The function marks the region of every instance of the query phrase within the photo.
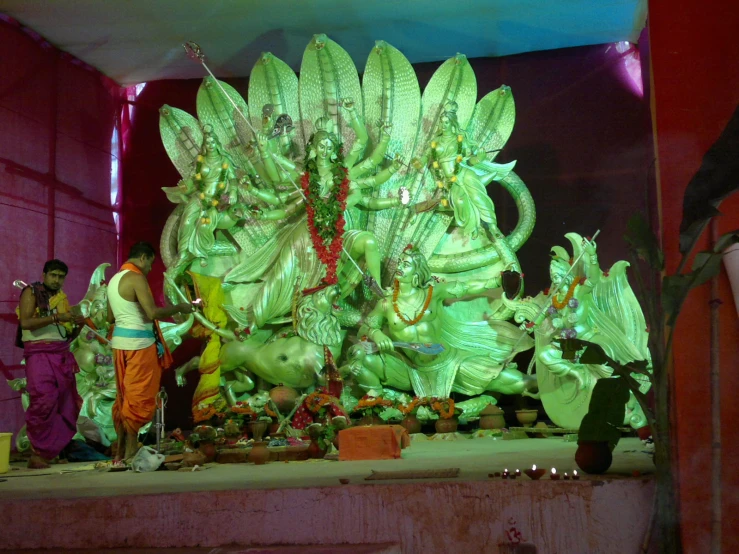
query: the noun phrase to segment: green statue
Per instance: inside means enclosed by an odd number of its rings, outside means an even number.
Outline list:
[[[504,300],[515,312],[515,319],[535,335],[535,356],[540,395],[544,407],[552,421],[564,428],[578,428],[583,417],[588,411],[591,394],[597,379],[610,376],[612,371],[608,366],[578,363],[581,352],[565,352],[560,341],[575,338],[600,345],[609,357],[622,363],[638,360],[651,360],[647,345],[648,331],[642,310],[628,282],[626,271],[629,265],[626,261],[618,261],[607,271],[602,271],[599,265],[596,244],[574,233],[566,235],[574,250],[572,256],[562,247],[554,245],[550,264],[551,298],[543,294],[522,300]],[[638,428],[646,424],[646,419],[633,395],[627,406],[626,423]],[[643,393],[649,389],[649,382],[641,375],[633,374],[634,378],[643,383]]]
[[[418,249],[408,246],[398,262],[394,283],[385,299],[380,300],[367,318],[367,323],[360,328],[360,336],[365,336],[377,345],[380,354],[351,353],[354,360],[350,367],[362,388],[377,391],[387,385],[400,390],[413,390],[418,397],[448,397],[452,391],[474,396],[489,390],[506,394],[521,394],[536,387],[536,379],[523,374],[513,366],[503,367],[504,361],[511,355],[514,346],[520,351],[531,347],[530,341],[520,339],[521,331],[511,324],[503,321],[459,321],[444,308],[445,301],[481,294],[501,286],[499,277],[482,280],[439,282],[433,278],[425,258]],[[393,342],[412,344],[440,344],[444,351],[439,354],[428,354],[411,349],[397,350]],[[365,349],[362,344],[354,349]]]
[[[167,296],[177,302],[191,285],[186,270],[221,282],[226,326],[208,321],[202,313],[194,314],[199,326],[222,338],[219,356],[223,388],[230,400],[257,392],[257,378],[309,391],[324,382],[320,370],[326,363],[324,346],[328,344],[338,366],[352,367],[365,390],[392,389],[445,397],[454,391],[474,396],[490,391],[518,394],[533,389],[536,380],[519,372],[507,358],[533,343],[524,332],[506,321],[515,311],[501,300],[501,271],[521,272],[516,253],[531,233],[535,219],[533,200],[511,164],[492,163],[514,129],[515,109],[510,88],[503,86],[478,100],[475,75],[464,55],[445,61],[422,92],[412,66],[398,50],[380,40],[369,55],[361,84],[353,60],[340,46],[323,35],[316,35],[305,50],[299,76],[272,54],[262,54],[251,73],[248,94],[251,107],[257,106],[262,118],[250,115],[250,106],[233,87],[209,77],[204,80],[197,97],[197,117],[167,105],[161,110],[160,129],[165,148],[184,179],[179,186],[165,191],[178,205],[164,227],[161,250],[168,272]],[[520,220],[507,236],[497,228],[494,207],[484,188],[494,180],[514,197]],[[426,350],[425,344],[441,345],[443,351]]]
[[[304,164],[305,172],[302,179],[304,202],[309,215],[306,219],[307,230],[313,243],[313,248],[326,266],[326,281],[332,284],[337,282],[338,262],[342,251],[333,248],[339,238],[352,259],[365,261],[369,275],[377,284],[381,279],[381,258],[376,238],[371,232],[354,229],[342,233],[342,228],[352,226],[351,217],[347,218],[347,211],[358,205],[373,210],[379,210],[400,207],[402,198],[373,198],[365,193],[363,189],[376,187],[388,181],[402,164],[397,158],[388,167],[368,176],[384,158],[388,140],[381,141],[370,157],[361,160],[368,134],[357,116],[352,99],[344,99],[341,105],[348,112],[350,125],[357,135],[357,141],[344,159],[341,142],[333,130],[332,119],[322,118],[316,122],[316,131],[310,138]],[[257,189],[252,193],[267,204],[278,206],[284,202],[285,198],[267,190]],[[288,208],[277,208],[265,212],[257,211],[253,217],[280,221],[288,217]],[[389,136],[389,126],[384,126],[384,136]]]
[[[210,126],[205,126],[203,133],[203,142],[201,152],[198,156],[191,177],[181,180],[177,187],[163,189],[173,203],[184,203],[184,210],[180,219],[177,234],[179,257],[169,272],[177,276],[194,258],[206,259],[215,243],[215,233],[217,229],[227,229],[234,226],[241,215],[237,207],[238,193],[238,185],[233,160],[223,149],[218,139]]]

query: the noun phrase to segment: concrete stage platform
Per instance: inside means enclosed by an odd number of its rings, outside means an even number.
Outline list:
[[[614,463],[608,475],[571,481],[488,478],[492,472],[537,466],[572,472],[576,445],[557,438],[504,441],[488,439],[445,441],[415,440],[399,460],[347,462],[321,461],[274,463],[256,467],[249,464],[217,465],[198,472],[113,473],[85,470],[86,464],[59,465],[42,472],[23,469],[17,463],[7,475],[0,475],[0,550],[47,549],[61,553],[63,548],[103,552],[107,549],[182,548],[181,552],[210,552],[214,547],[296,545],[304,552],[344,552],[344,548],[329,545],[361,545],[368,552],[422,552],[427,553],[497,552],[512,519],[524,538],[541,553],[638,553],[651,515],[654,487],[651,459],[637,439],[623,439],[614,453]],[[460,468],[458,478],[437,480],[364,481],[371,471],[417,470]],[[255,552],[276,553],[283,549],[260,549]],[[226,547],[219,554],[243,551]],[[638,470],[642,477],[631,477]]]

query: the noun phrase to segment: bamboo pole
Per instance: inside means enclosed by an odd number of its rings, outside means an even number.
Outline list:
[[[710,322],[711,335],[710,340],[710,361],[711,436],[712,440],[711,459],[712,470],[711,475],[711,544],[710,553],[715,554],[720,554],[722,550],[722,500],[721,491],[722,481],[721,477],[722,465],[720,384],[720,351],[719,347],[720,333],[720,320],[719,307],[721,303],[719,296],[719,273],[711,279]],[[715,217],[711,220],[710,229],[712,247],[719,239],[718,221]]]

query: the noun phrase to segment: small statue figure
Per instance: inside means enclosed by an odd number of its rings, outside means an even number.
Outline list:
[[[498,229],[494,206],[485,188],[488,183],[506,177],[514,167],[515,162],[503,165],[487,162],[486,152],[471,141],[460,127],[457,118],[457,103],[447,102],[439,119],[436,135],[432,140],[426,153],[420,158],[412,161],[415,168],[420,170],[428,166],[436,183],[438,200],[442,210],[449,209],[453,210],[457,225],[462,228],[465,235],[477,236],[482,222],[486,223],[493,229]]]
[[[201,152],[197,157],[192,176],[179,182],[177,187],[163,188],[171,202],[177,203],[185,203],[177,234],[179,258],[168,271],[175,277],[195,259],[200,258],[204,263],[215,242],[215,233],[217,229],[227,229],[234,226],[241,217],[237,206],[238,194],[238,183],[233,162],[228,154],[222,148],[210,126],[205,126],[203,133],[203,141]]]
[[[544,295],[522,300],[510,300],[503,296],[504,303],[515,310],[515,320],[522,323],[521,328],[535,334],[537,375],[542,403],[553,422],[565,428],[579,428],[580,422],[588,410],[591,393],[597,379],[610,376],[613,372],[608,366],[578,363],[581,352],[566,351],[567,339],[577,339],[597,344],[602,347],[608,356],[622,364],[636,360],[651,360],[647,345],[648,332],[642,310],[626,278],[627,261],[618,261],[607,271],[600,270],[595,242],[584,239],[576,233],[567,233],[566,237],[573,246],[573,257],[561,246],[553,246],[550,265],[551,299]],[[627,422],[638,428],[647,422],[637,403],[632,401],[627,412]],[[635,378],[644,384],[644,393],[650,387],[644,376],[633,374]]]

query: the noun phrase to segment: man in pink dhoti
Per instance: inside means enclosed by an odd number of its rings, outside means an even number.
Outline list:
[[[44,265],[42,280],[24,288],[17,311],[20,321],[17,345],[24,348],[28,391],[30,400],[28,409],[25,414],[27,435],[33,448],[28,468],[40,469],[47,468],[50,461],[58,456],[71,441],[77,430],[76,424],[82,402],[77,392],[75,375],[79,370],[74,357],[69,350],[69,345],[84,323],[84,317],[73,315],[70,311],[69,302],[62,288],[68,272],[68,266],[55,258]]]

